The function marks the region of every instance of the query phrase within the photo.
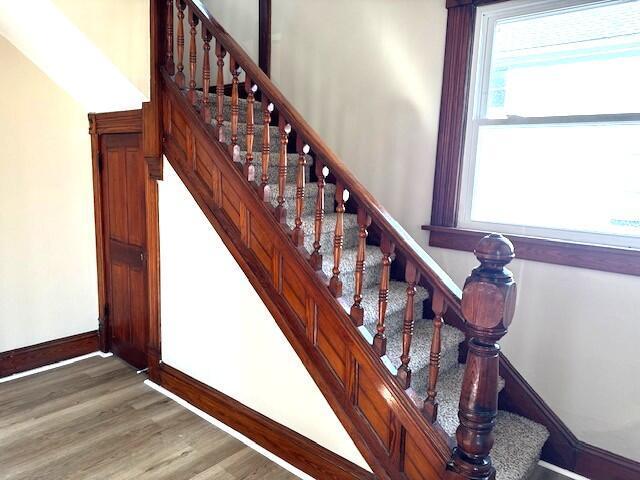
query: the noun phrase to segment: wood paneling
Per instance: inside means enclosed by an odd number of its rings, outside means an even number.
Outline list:
[[[278,224],[272,210],[262,202],[256,184],[246,181],[242,171],[232,162],[228,151],[217,142],[213,132],[201,119],[169,79],[165,77],[164,95],[169,98],[164,121],[165,153],[173,167],[243,270],[263,300],[369,464],[379,478],[399,478],[401,462],[401,431],[412,429],[416,443],[430,456],[424,461],[435,469],[444,466],[451,453],[444,435],[430,427],[372,350],[370,344],[354,327],[349,315],[335,300],[326,287],[326,279],[318,275],[292,242],[289,231]],[[221,190],[219,208],[215,201],[208,180],[195,172],[200,155],[208,157],[219,174],[215,187]],[[196,151],[196,162],[186,162],[186,151]],[[187,134],[174,134],[179,128]]]
[[[85,333],[71,336],[13,350],[0,353],[0,378],[32,369],[37,368],[65,360],[97,351],[99,348],[97,330]]]

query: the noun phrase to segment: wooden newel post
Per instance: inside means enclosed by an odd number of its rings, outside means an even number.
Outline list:
[[[514,313],[516,298],[516,287],[511,272],[504,267],[514,258],[513,244],[500,234],[492,234],[482,238],[474,252],[480,263],[466,280],[462,297],[462,310],[468,333],[468,354],[459,405],[459,415],[460,424],[456,432],[457,447],[449,464],[446,479],[463,479],[486,480],[495,478],[495,470],[491,463],[490,452],[494,443],[493,429],[496,423],[498,396],[499,349],[498,341],[506,334]]]

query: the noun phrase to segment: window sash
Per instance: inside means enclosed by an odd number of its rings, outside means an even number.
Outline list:
[[[573,8],[587,8],[596,5],[616,3],[626,3],[632,0],[547,0],[539,1],[525,0],[505,4],[494,4],[478,8],[476,22],[470,85],[470,90],[460,189],[460,198],[458,212],[458,227],[476,230],[497,231],[514,234],[606,245],[640,248],[640,237],[590,232],[473,221],[471,215],[479,131],[482,126],[497,125],[542,125],[601,124],[636,123],[640,121],[640,113],[603,114],[536,117],[511,117],[499,119],[484,118],[487,107],[494,31],[498,21],[518,16],[534,15]]]

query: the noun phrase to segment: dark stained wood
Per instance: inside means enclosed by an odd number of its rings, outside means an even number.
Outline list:
[[[315,270],[320,271],[322,268],[322,253],[320,253],[321,243],[322,225],[324,218],[324,211],[325,207],[324,200],[325,178],[326,176],[324,171],[325,167],[321,157],[316,157],[315,162],[315,172],[317,179],[316,183],[317,187],[314,221],[314,236],[313,251],[310,257],[310,263]]]
[[[271,70],[271,40],[272,10],[272,0],[259,0],[259,59],[258,64],[261,70],[264,72],[266,76],[270,76]]]
[[[498,406],[499,341],[507,332],[515,311],[516,287],[511,272],[504,268],[514,257],[513,246],[507,239],[496,233],[483,238],[476,247],[475,254],[480,263],[466,280],[462,300],[462,310],[467,323],[467,330],[469,335],[467,359],[460,398],[459,411],[460,424],[456,432],[457,445],[452,460],[447,467],[447,479],[495,479],[495,470],[491,463],[490,452],[494,442],[493,432]]]
[[[245,161],[243,168],[244,174],[248,181],[255,181],[255,168],[253,164],[254,156],[254,143],[255,121],[255,111],[254,107],[255,101],[255,94],[257,90],[257,86],[253,84],[249,76],[246,76],[245,81],[245,90],[247,93],[247,102],[246,125],[247,132],[246,137],[247,151]]]
[[[221,392],[210,387],[163,363],[161,367],[160,385],[239,432],[249,437],[259,445],[296,467],[316,478],[329,479],[374,479],[373,475],[360,467],[350,462],[294,431],[253,410]]]
[[[547,263],[639,276],[640,272],[640,250],[631,248],[617,247],[573,242],[551,239],[529,237],[518,235],[504,234],[511,240],[515,247],[517,258]],[[430,232],[429,244],[432,246],[464,251],[472,251],[478,240],[484,236],[486,232],[453,228],[429,226],[421,227]]]
[[[411,369],[409,365],[411,359],[410,354],[415,320],[414,315],[414,300],[416,292],[416,285],[419,280],[419,274],[415,266],[411,263],[407,263],[405,270],[405,280],[408,285],[406,290],[407,296],[405,311],[403,322],[403,327],[401,364],[397,372],[397,378],[402,387],[406,389],[411,386]]]
[[[203,55],[203,69],[202,73],[203,77],[203,103],[201,109],[201,114],[204,122],[209,124],[211,120],[211,113],[210,98],[208,94],[210,87],[210,80],[211,76],[210,67],[210,43],[212,36],[203,24],[202,27]]]
[[[250,57],[209,12],[204,7],[196,12],[200,17],[201,22],[205,23],[216,39],[223,47],[238,63],[242,69],[260,89],[263,103],[272,103],[278,114],[284,116],[297,135],[301,135],[314,153],[315,159],[322,158],[322,162],[330,169],[333,176],[341,181],[346,189],[363,203],[375,224],[389,236],[398,249],[415,263],[425,281],[428,281],[442,290],[450,307],[455,310],[459,308],[461,291],[455,284],[437,265],[433,260],[361,184],[344,164],[328,147],[318,134],[307,123],[275,85],[253,61]],[[202,4],[193,0],[186,0],[188,5]]]
[[[334,234],[333,253],[334,262],[332,272],[332,276],[329,283],[329,289],[336,298],[342,296],[342,281],[340,278],[340,268],[344,237],[345,191],[344,185],[338,181],[335,192],[335,199],[337,204],[336,209],[336,222]]]
[[[167,42],[166,47],[166,58],[165,67],[172,76],[175,72],[175,68],[173,54],[174,45],[173,42],[173,23],[174,19],[173,12],[173,0],[166,0],[167,11],[166,18],[167,23],[166,26],[166,38]]]
[[[357,213],[357,219],[359,228],[358,241],[358,248],[356,261],[354,295],[354,302],[351,307],[350,314],[356,326],[363,326],[364,314],[364,310],[361,305],[362,299],[362,291],[365,263],[366,244],[368,233],[368,229],[371,223],[371,219],[364,208],[359,205]]]
[[[148,316],[146,262],[147,252],[145,185],[148,174],[142,151],[140,134],[109,134],[100,137],[100,152],[102,160],[101,185],[102,200],[106,283],[107,288],[108,320],[106,332],[110,349],[136,367],[143,368],[147,366]]]
[[[279,152],[278,177],[278,186],[277,205],[275,211],[276,217],[280,223],[286,224],[286,213],[285,196],[287,169],[287,160],[289,135],[291,131],[291,127],[283,116],[279,116],[280,147]]]
[[[298,155],[298,159],[296,175],[295,220],[295,225],[292,234],[292,240],[296,246],[301,247],[304,245],[304,235],[302,215],[303,215],[305,198],[306,172],[306,156],[309,152],[309,148],[308,145],[304,144],[302,137],[298,135],[296,143],[296,148]]]
[[[123,133],[140,133],[143,131],[142,116],[142,112],[139,108],[138,110],[121,111],[95,114],[90,114],[90,120],[94,122],[95,134],[99,135]]]
[[[630,480],[640,478],[640,462],[635,461],[594,446],[579,441],[576,447],[576,463],[574,471],[577,473],[593,480]]]
[[[231,113],[231,145],[234,150],[238,143],[238,131],[239,109],[239,93],[238,89],[239,85],[239,76],[240,72],[238,64],[231,55],[229,64],[232,77]]]
[[[269,169],[270,153],[270,132],[271,114],[273,111],[274,106],[273,105],[266,96],[262,95],[263,115],[263,139],[261,157],[261,167],[262,171],[260,185],[260,194],[263,201],[270,204],[271,198],[271,194],[269,184],[269,177],[268,173]]]
[[[386,345],[387,341],[385,333],[385,321],[388,298],[390,275],[390,269],[393,255],[395,250],[395,246],[389,238],[383,234],[380,245],[383,256],[378,301],[378,317],[376,327],[376,333],[373,340],[373,348],[379,356],[385,355],[386,351]]]
[[[197,45],[196,41],[197,33],[197,26],[199,22],[199,18],[195,13],[195,9],[190,6],[188,11],[188,15],[190,28],[189,64],[189,80],[188,97],[192,104],[196,104],[197,99],[196,90],[197,82],[196,78],[197,56]]]
[[[442,294],[436,290],[432,299],[432,309],[434,313],[433,326],[433,334],[430,349],[430,357],[428,373],[427,392],[427,396],[424,403],[423,409],[426,417],[432,422],[437,421],[438,405],[436,400],[437,390],[437,383],[440,366],[441,342],[441,331],[443,323],[443,318],[446,306],[445,306]]]
[[[184,88],[186,83],[184,72],[184,47],[185,43],[184,20],[185,15],[184,12],[186,6],[183,0],[177,0],[176,4],[177,8],[177,17],[178,21],[177,34],[177,72],[174,79],[180,88]]]
[[[455,226],[457,218],[460,178],[461,173],[470,78],[476,8],[469,1],[459,6],[449,8],[448,13],[443,80],[434,184],[431,224],[441,226]]]
[[[325,279],[318,275],[290,239],[290,232],[278,226],[272,211],[260,202],[256,190],[230,160],[229,150],[214,140],[197,114],[169,77],[164,75],[164,93],[170,105],[162,110],[172,113],[165,117],[165,153],[171,164],[245,273],[325,396],[378,478],[398,478],[400,464],[420,465],[421,475],[413,478],[437,478],[442,475],[450,451],[444,434],[430,426],[372,349],[369,342],[353,325],[352,320],[327,289]],[[189,151],[196,151],[197,161],[206,162],[216,181],[212,183],[197,175]],[[399,458],[404,431],[412,433],[410,453],[403,453],[402,463]],[[191,127],[185,136],[182,132],[187,124]],[[217,206],[222,198],[222,209]]]
[[[145,185],[146,232],[147,248],[147,260],[146,264],[147,282],[147,298],[148,304],[147,308],[148,322],[147,365],[149,369],[149,378],[153,380],[157,379],[159,374],[158,370],[161,358],[160,304],[160,246],[158,192],[158,183],[149,172]]]
[[[143,142],[144,156],[148,166],[150,176],[157,180],[161,180],[163,176],[162,137],[162,109],[160,77],[160,69],[164,58],[162,54],[165,44],[163,35],[166,24],[163,14],[167,13],[161,0],[154,0],[149,2],[150,19],[149,23],[150,47],[150,101],[142,104]]]
[[[98,334],[97,330],[85,333],[71,336],[34,345],[3,352],[0,353],[0,378],[62,361],[97,351],[99,349]]]
[[[216,46],[217,70],[216,93],[217,102],[216,123],[216,133],[219,141],[224,141],[224,132],[223,128],[224,116],[224,97],[225,93],[224,74],[224,60],[226,53],[221,43],[216,38]]]

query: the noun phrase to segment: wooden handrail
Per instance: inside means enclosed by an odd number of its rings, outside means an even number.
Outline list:
[[[324,163],[341,183],[365,208],[374,222],[406,257],[408,261],[414,262],[422,277],[426,279],[432,287],[442,293],[448,306],[457,314],[461,315],[460,305],[462,294],[461,290],[446,273],[406,231],[377,201],[369,191],[360,183],[339,158],[325,143],[320,136],[303,118],[268,77],[244,50],[214,18],[200,0],[186,0],[186,3],[194,7],[193,12],[214,37],[231,56],[258,87],[264,99],[265,95],[275,107],[279,114],[283,116],[297,134],[302,136],[313,152],[323,159]]]

